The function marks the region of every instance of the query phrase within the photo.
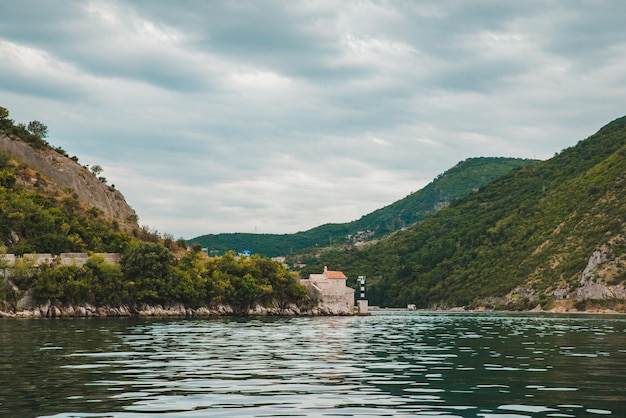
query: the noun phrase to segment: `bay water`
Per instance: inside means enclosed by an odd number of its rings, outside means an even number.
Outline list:
[[[358,416],[483,417],[626,417],[626,316],[484,313],[384,312],[365,317],[147,318],[106,318],[47,320],[0,320],[0,416],[15,417],[346,417]]]

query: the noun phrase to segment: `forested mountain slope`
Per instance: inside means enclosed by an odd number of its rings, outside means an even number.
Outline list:
[[[620,300],[626,297],[626,150],[626,116],[608,124],[594,135],[548,160],[515,170],[462,199],[452,202],[450,206],[408,229],[363,250],[353,249],[326,254],[320,262],[342,271],[350,276],[367,275],[369,279],[368,295],[371,303],[389,306],[402,306],[413,302],[420,307],[489,306],[504,305],[511,307],[527,308],[541,302],[545,307],[559,299],[582,300],[591,299]]]
[[[469,158],[459,163],[439,176],[422,189],[386,207],[379,209],[352,222],[340,224],[325,224],[309,230],[292,234],[250,234],[244,233],[203,235],[189,240],[190,243],[198,242],[205,248],[223,253],[229,250],[240,251],[246,249],[265,256],[275,256],[299,253],[307,248],[324,247],[334,244],[339,245],[378,238],[424,219],[428,215],[446,206],[451,202],[470,193],[474,190],[515,168],[536,162],[535,160],[508,158],[482,158]]]

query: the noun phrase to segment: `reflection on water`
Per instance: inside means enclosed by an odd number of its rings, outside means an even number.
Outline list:
[[[171,417],[240,416],[383,416],[410,415],[446,417],[541,417],[626,416],[626,387],[623,383],[626,370],[626,317],[393,312],[366,317],[170,319],[10,320],[0,321],[0,416],[45,416],[68,417],[89,416],[144,417],[154,415]]]

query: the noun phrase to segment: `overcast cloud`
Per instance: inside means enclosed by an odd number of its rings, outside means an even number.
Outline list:
[[[141,225],[186,238],[221,232],[294,233],[326,223],[348,222],[416,191],[456,163],[469,157],[498,156],[546,159],[597,131],[601,126],[626,113],[626,2],[620,0],[504,1],[490,0],[324,1],[182,1],[150,0],[90,1],[0,0],[0,105],[7,108],[16,122],[41,121],[49,125],[49,142],[79,157],[81,164],[102,165],[104,176],[119,189],[138,213]]]

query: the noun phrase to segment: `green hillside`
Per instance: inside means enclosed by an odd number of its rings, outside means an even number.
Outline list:
[[[532,164],[535,160],[508,158],[471,158],[461,162],[439,176],[424,188],[390,205],[375,211],[353,222],[340,224],[326,224],[306,231],[293,234],[250,234],[244,233],[203,235],[189,240],[190,243],[199,243],[205,248],[222,253],[230,250],[241,251],[245,249],[266,256],[273,256],[297,254],[309,248],[346,244],[378,238],[422,220],[428,215],[456,200],[467,195],[481,186],[497,178],[515,168]]]
[[[2,148],[0,152],[0,246],[5,252],[20,254],[37,252],[58,254],[64,252],[122,252],[130,241],[129,229],[136,226],[136,219],[117,219],[109,217],[101,210],[80,200],[77,191],[56,183],[24,161]],[[77,158],[69,159],[64,150],[52,148],[44,138],[48,127],[38,122],[29,124],[29,129],[23,124],[16,124],[9,117],[9,112],[0,106],[0,139],[7,143],[15,142],[19,144],[33,156],[44,156],[40,159],[53,161],[54,165],[62,167],[75,166],[87,177],[94,177],[89,171],[76,163]],[[111,196],[122,196],[112,188],[93,178],[92,184],[109,192]]]
[[[410,228],[363,250],[352,249],[325,254],[314,269],[326,264],[351,276],[365,275],[369,277],[368,295],[371,303],[387,306],[402,306],[413,302],[420,307],[487,306],[502,304],[512,307],[527,308],[539,302],[547,306],[555,299],[566,298],[584,299],[598,297],[605,299],[622,297],[626,276],[626,243],[626,116],[610,123],[594,135],[548,160],[512,171],[464,198],[453,202],[450,206]]]

